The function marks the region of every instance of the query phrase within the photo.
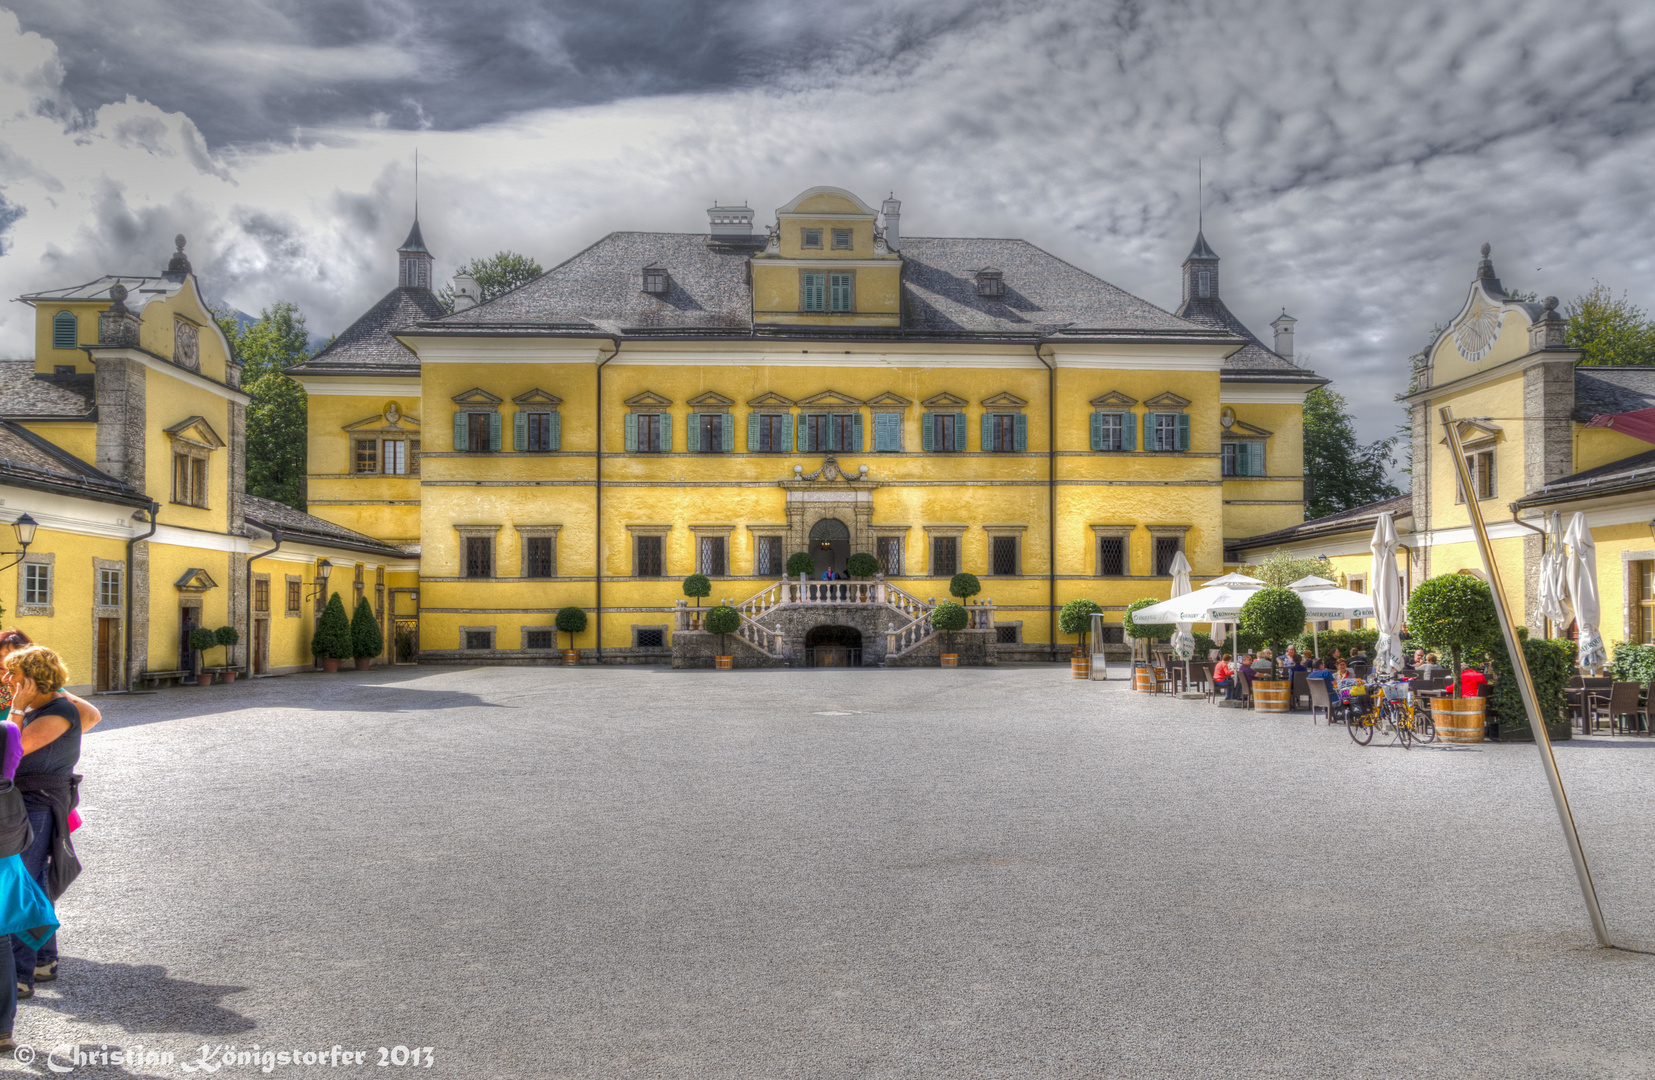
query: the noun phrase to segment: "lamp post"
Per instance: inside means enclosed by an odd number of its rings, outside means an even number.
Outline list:
[[[0,570],[9,569],[19,564],[26,556],[27,550],[34,540],[38,524],[30,515],[24,513],[12,524],[20,550],[12,552],[0,552],[0,555],[16,555],[15,559]]]
[[[332,568],[332,563],[328,559],[324,558],[317,563],[315,570],[316,578],[307,599],[313,601],[325,595]]]

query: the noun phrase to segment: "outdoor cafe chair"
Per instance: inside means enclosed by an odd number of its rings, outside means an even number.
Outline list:
[[[1614,680],[1610,678],[1578,676],[1570,680],[1571,684],[1579,683],[1565,690],[1566,701],[1572,714],[1580,720],[1582,735],[1591,735],[1595,720],[1595,707],[1593,699],[1599,697],[1607,699],[1612,691]]]
[[[1290,711],[1297,710],[1301,696],[1307,699],[1310,695],[1310,681],[1306,672],[1294,672],[1291,679],[1292,685],[1289,706]]]
[[[1330,694],[1327,680],[1319,679],[1311,680],[1307,679],[1309,697],[1313,722],[1315,721],[1318,709],[1326,715],[1327,723],[1332,724],[1335,719],[1335,710]]]
[[[1613,681],[1608,695],[1594,693],[1588,696],[1589,721],[1594,727],[1600,718],[1606,719],[1611,731],[1626,731],[1623,720],[1629,718],[1642,718],[1642,730],[1648,729],[1648,718],[1646,709],[1638,703],[1642,686],[1635,682]]]

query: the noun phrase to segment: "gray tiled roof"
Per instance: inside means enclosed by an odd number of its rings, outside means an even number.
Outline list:
[[[1224,360],[1225,375],[1245,375],[1269,378],[1292,378],[1321,381],[1311,371],[1299,367],[1262,343],[1227,307],[1217,296],[1209,298],[1191,298],[1181,305],[1176,314],[1183,319],[1203,325],[1226,330],[1246,340],[1248,344]]]
[[[278,502],[249,494],[244,497],[244,515],[250,521],[267,529],[280,529],[286,537],[297,540],[303,539],[322,544],[333,544],[357,550],[371,551],[399,558],[404,554],[402,549],[336,524],[300,511]]]
[[[1600,366],[1582,366],[1575,369],[1575,406],[1572,418],[1585,423],[1595,415],[1623,413],[1655,407],[1655,367],[1632,366],[1622,367]]]
[[[1556,479],[1518,500],[1518,506],[1530,506],[1602,495],[1655,488],[1655,448],[1622,459]]]
[[[747,263],[759,243],[712,243],[706,234],[620,232],[611,234],[529,284],[482,305],[440,320],[429,329],[453,332],[599,332],[615,335],[662,333],[747,334],[753,331]],[[1030,337],[1067,328],[1073,333],[1213,336],[1211,328],[1191,324],[1020,239],[904,238],[904,332],[989,337]],[[668,293],[659,297],[642,292],[642,268],[656,263],[667,268],[671,280]],[[975,272],[990,265],[1003,272],[1004,298],[978,297]],[[825,332],[818,327],[798,331],[816,337]]]
[[[439,300],[428,288],[399,286],[388,293],[316,355],[288,371],[297,373],[314,372],[342,373],[367,372],[389,374],[418,372],[418,358],[392,335],[392,331],[409,327],[418,322],[441,318],[445,312]]]
[[[149,500],[141,493],[11,421],[0,420],[0,482],[135,505],[147,505]]]
[[[1381,512],[1391,512],[1397,520],[1412,517],[1412,495],[1404,494],[1322,517],[1305,521],[1284,529],[1244,539],[1226,541],[1225,546],[1232,549],[1248,549],[1269,546],[1341,532],[1364,530],[1370,531]]]
[[[59,417],[83,418],[91,415],[95,409],[93,375],[57,376],[36,375],[34,360],[0,360],[0,414],[10,418]]]

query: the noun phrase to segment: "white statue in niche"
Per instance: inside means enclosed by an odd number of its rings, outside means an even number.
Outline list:
[[[198,330],[194,325],[179,318],[175,324],[174,362],[180,366],[192,371],[199,371]]]

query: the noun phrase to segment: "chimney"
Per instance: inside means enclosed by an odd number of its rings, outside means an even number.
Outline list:
[[[708,210],[711,237],[743,240],[751,238],[754,211],[745,205],[739,207],[715,205]]]
[[[453,310],[457,313],[477,306],[481,302],[479,286],[473,276],[458,273],[453,280]]]
[[[1557,310],[1558,302],[1556,296],[1549,296],[1544,299],[1542,316],[1530,325],[1530,351],[1539,351],[1543,349],[1560,349],[1565,347],[1567,324]]]
[[[1296,320],[1283,309],[1282,314],[1271,325],[1274,332],[1274,351],[1282,357],[1291,361],[1294,357],[1294,344],[1293,337]]]
[[[891,251],[898,251],[901,245],[900,222],[901,201],[895,198],[893,193],[882,203],[883,230],[886,246]]]

